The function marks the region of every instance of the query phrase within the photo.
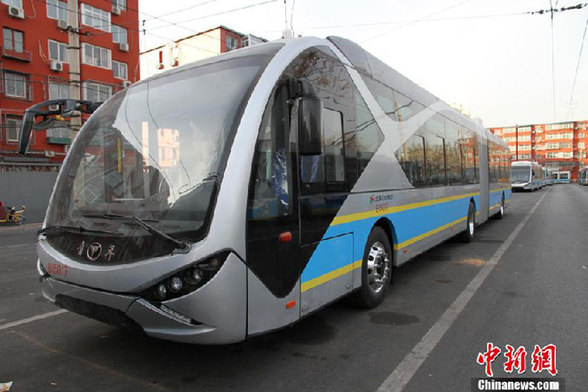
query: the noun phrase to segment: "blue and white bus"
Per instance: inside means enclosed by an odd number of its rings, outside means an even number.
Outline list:
[[[477,227],[491,216],[502,217],[511,198],[509,148],[504,142],[348,40],[335,37],[321,39],[309,37],[244,48],[188,65],[134,84],[103,103],[80,131],[61,169],[38,241],[39,270],[45,297],[62,307],[111,324],[137,328],[154,337],[185,342],[213,344],[234,342],[290,324],[344,296],[353,295],[358,304],[371,309],[384,301],[394,268],[456,234],[471,242]],[[22,131],[21,150],[26,147],[33,122],[26,120]],[[59,108],[76,106],[65,100]]]
[[[571,172],[569,171],[558,171],[554,173],[554,182],[555,184],[566,183],[570,183],[571,179]]]

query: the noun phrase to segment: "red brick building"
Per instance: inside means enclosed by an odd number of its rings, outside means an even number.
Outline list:
[[[24,157],[17,154],[17,142],[23,114],[26,108],[45,100],[70,98],[70,85],[78,89],[80,98],[93,101],[102,101],[139,78],[138,0],[77,0],[77,12],[68,10],[68,1],[54,0],[0,0],[0,23],[1,27],[0,60],[0,170],[10,170],[10,167],[30,163],[54,165],[62,161],[71,141],[71,129],[67,127],[35,132],[28,154]],[[78,83],[70,73],[70,56],[79,56],[80,74]],[[71,31],[79,37],[79,50],[68,50]]]
[[[582,168],[588,166],[587,150],[588,144],[588,121],[572,121],[559,123],[524,125],[489,129],[495,134],[505,140],[510,147],[512,160],[533,160],[553,171],[570,171],[572,181],[577,181],[578,171]]]

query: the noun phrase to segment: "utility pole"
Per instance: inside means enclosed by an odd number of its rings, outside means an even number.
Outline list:
[[[80,42],[79,15],[78,0],[68,0],[67,5],[67,12],[68,38],[68,52],[69,74],[69,98],[75,100],[81,99],[81,82],[80,59]],[[70,117],[71,137],[72,144],[81,126],[81,114]]]

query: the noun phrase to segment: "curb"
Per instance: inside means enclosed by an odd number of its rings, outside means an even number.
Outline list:
[[[0,233],[7,232],[14,232],[32,230],[41,228],[42,224],[43,223],[30,223],[28,224],[24,224],[20,226],[16,226],[12,224],[9,224],[5,226],[0,225]]]

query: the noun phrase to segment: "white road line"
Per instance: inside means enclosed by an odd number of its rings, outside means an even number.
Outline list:
[[[12,322],[0,325],[0,330],[4,330],[33,322],[44,319],[62,314],[68,311],[64,309],[60,309],[55,311],[46,313],[31,317]]]
[[[31,244],[21,244],[13,245],[1,246],[0,249],[12,248],[23,247],[27,246],[32,248],[35,249],[35,248],[34,244],[30,243]]]
[[[548,193],[547,191],[538,201],[500,247],[440,318],[414,347],[411,352],[406,355],[402,361],[377,390],[377,392],[401,392],[421,366],[451,326],[485,280],[490,273],[501,259],[503,255],[523,228],[531,216]]]

